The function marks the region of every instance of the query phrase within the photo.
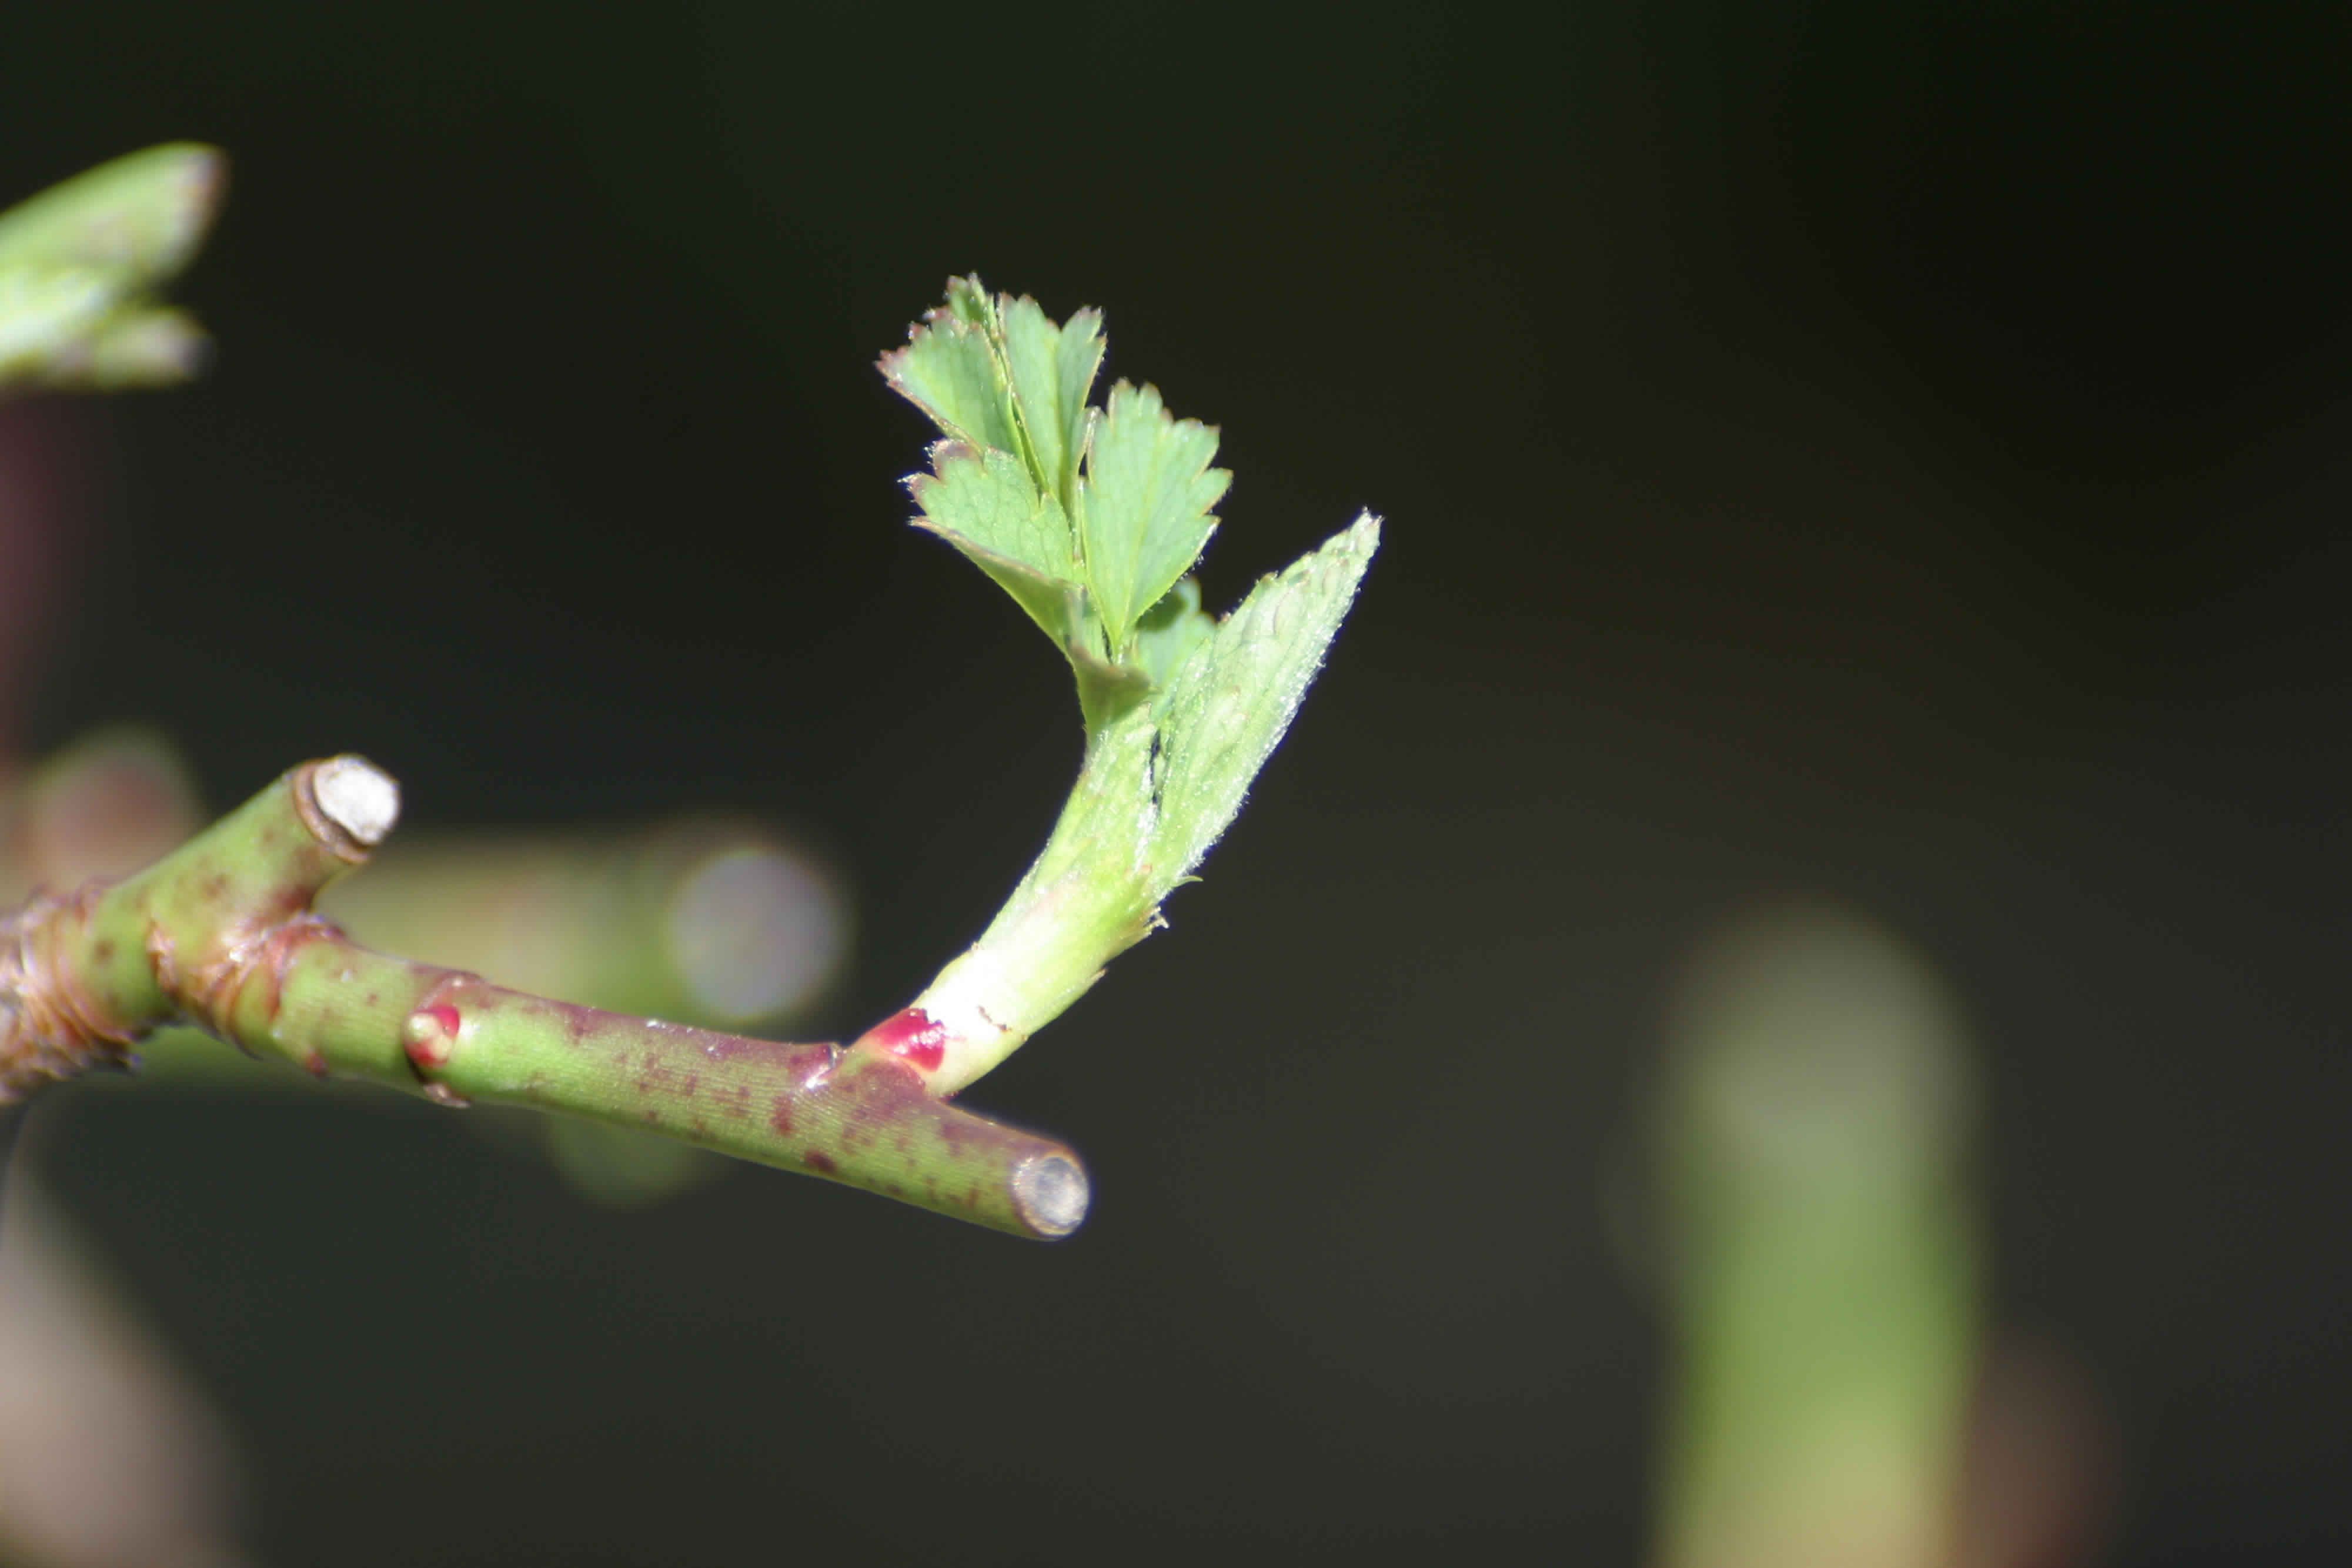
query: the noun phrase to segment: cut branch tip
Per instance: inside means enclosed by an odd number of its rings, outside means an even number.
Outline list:
[[[390,776],[357,754],[344,754],[319,763],[309,772],[308,793],[320,816],[354,841],[362,852],[382,842],[397,821],[400,802],[398,786]]]
[[[1073,1159],[1061,1154],[1049,1154],[1028,1160],[1016,1170],[1012,1183],[1015,1207],[1022,1220],[1043,1239],[1056,1239],[1070,1234],[1083,1222],[1090,1204],[1090,1183],[1082,1167]]]

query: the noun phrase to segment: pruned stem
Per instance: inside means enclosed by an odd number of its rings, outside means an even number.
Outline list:
[[[315,1073],[362,1076],[452,1104],[498,1101],[647,1128],[737,1156],[823,1176],[998,1228],[1043,1239],[1068,1234],[1084,1217],[1089,1194],[1083,1166],[1064,1145],[995,1124],[937,1099],[913,1065],[877,1047],[774,1043],[615,1014],[499,988],[473,975],[372,952],[310,911],[319,892],[365,860],[397,816],[394,781],[362,758],[346,757],[302,765],[163,860],[124,881],[90,883],[68,899],[40,898],[0,923],[0,1101],[96,1067],[125,1064],[137,1040],[165,1024],[191,1023],[255,1055],[281,1057]]]

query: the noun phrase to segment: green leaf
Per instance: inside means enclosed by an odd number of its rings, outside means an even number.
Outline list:
[[[1033,298],[1025,297],[1002,306],[1001,319],[1004,360],[1020,423],[1027,436],[1040,486],[1068,505],[1075,490],[1080,459],[1085,450],[1088,416],[1087,399],[1103,352],[1098,313],[1082,309],[1057,327]]]
[[[1134,388],[1122,381],[1112,388],[1106,413],[1094,432],[1079,507],[1084,559],[1093,600],[1117,660],[1127,656],[1137,620],[1190,570],[1216,525],[1209,513],[1231,481],[1229,473],[1207,467],[1218,444],[1216,432],[1194,420],[1174,421],[1153,387]]]
[[[924,515],[916,523],[947,539],[1007,591],[1060,647],[1087,641],[1089,633],[1069,524],[1054,497],[1037,494],[1022,462],[1008,452],[992,449],[982,452],[952,439],[936,444],[932,450],[934,472],[911,477],[908,486]]]
[[[1226,633],[1200,609],[1200,588],[1187,574],[1218,524],[1211,513],[1231,479],[1213,466],[1217,432],[1196,421],[1173,419],[1155,388],[1115,384],[1101,413],[1086,405],[1104,350],[1097,313],[1083,309],[1057,326],[1032,298],[989,296],[977,277],[950,279],[946,298],[881,365],[887,379],[951,436],[932,447],[933,473],[909,480],[926,528],[941,535],[1005,589],[1072,662],[1090,747],[1128,717],[1170,722],[1178,739],[1156,753],[1181,796],[1226,801],[1213,822],[1184,833],[1186,867],[1223,828],[1255,768],[1278,737],[1321,653],[1318,641],[1292,672],[1265,629],[1286,619],[1254,594]],[[1228,679],[1257,659],[1296,685],[1255,730],[1177,677],[1206,652]],[[1345,609],[1344,594],[1329,610],[1331,627]]]
[[[1003,363],[991,332],[993,317],[976,278],[950,280],[948,303],[926,312],[921,323],[910,329],[908,345],[883,356],[878,364],[889,384],[922,410],[945,433],[971,445],[1016,455],[1021,449]]]
[[[101,267],[125,289],[147,287],[174,275],[193,255],[219,201],[226,163],[216,149],[176,142],[127,155],[50,188],[0,214],[0,269],[20,266]]]
[[[1133,664],[1112,664],[1079,643],[1066,649],[1075,670],[1085,730],[1091,739],[1152,699],[1156,692],[1151,679]]]
[[[945,308],[956,319],[971,325],[988,328],[993,332],[995,319],[994,303],[976,274],[961,277],[950,277],[946,285]]]
[[[1380,542],[1380,520],[1366,512],[1352,527],[1276,576],[1264,579],[1209,640],[1197,647],[1171,680],[1160,723],[1155,781],[1160,817],[1152,831],[1152,860],[1168,887],[1194,867],[1235,816],[1249,786],[1288,727]]]
[[[174,143],[130,155],[60,184],[0,214],[0,382],[30,381],[55,386],[104,388],[178,381],[194,372],[205,343],[204,334],[185,314],[153,304],[148,291],[184,266],[209,223],[223,183],[224,159],[214,149]]]
[[[1201,591],[1196,579],[1187,576],[1138,621],[1135,664],[1155,688],[1166,688],[1172,675],[1201,643],[1215,634],[1217,621],[1200,609]]]
[[[42,371],[53,358],[102,329],[118,304],[119,289],[103,271],[88,267],[19,267],[0,269],[0,381]]]
[[[162,384],[187,380],[203,365],[211,340],[187,313],[172,308],[131,306],[118,308],[70,350],[52,356],[43,378],[49,385],[78,390],[102,391]]]

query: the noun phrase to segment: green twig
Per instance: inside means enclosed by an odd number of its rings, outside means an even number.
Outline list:
[[[189,1023],[258,1056],[283,1058],[317,1074],[363,1077],[456,1105],[478,1101],[520,1104],[655,1130],[730,1155],[816,1175],[1019,1234],[1053,1239],[1075,1229],[1088,1205],[1087,1182],[1077,1158],[1060,1143],[1002,1126],[940,1101],[906,1063],[879,1050],[759,1040],[614,1014],[502,988],[469,974],[372,952],[310,911],[318,892],[366,860],[397,816],[397,789],[389,777],[355,756],[302,765],[147,871],[60,899],[40,899],[0,924],[0,1099],[106,1063],[127,1064],[131,1046],[156,1027]]]

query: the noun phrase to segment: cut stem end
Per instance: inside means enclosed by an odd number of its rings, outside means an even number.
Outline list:
[[[1042,1239],[1055,1239],[1070,1234],[1084,1221],[1090,1205],[1090,1184],[1083,1168],[1066,1155],[1048,1155],[1031,1159],[1015,1172],[1013,1186],[1015,1207],[1023,1221]]]
[[[401,799],[395,780],[362,757],[346,753],[316,765],[310,777],[310,795],[320,814],[365,849],[381,843],[397,821]]]

